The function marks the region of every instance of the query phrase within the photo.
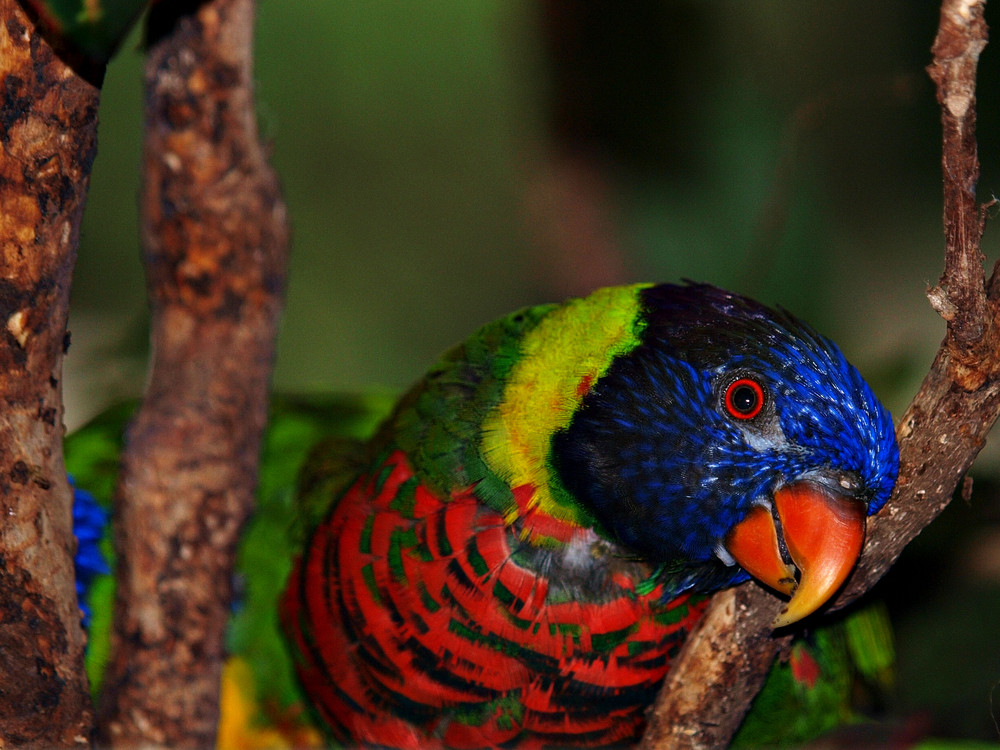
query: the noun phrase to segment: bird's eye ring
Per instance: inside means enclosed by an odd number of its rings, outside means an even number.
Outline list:
[[[763,387],[754,379],[743,377],[734,381],[727,387],[724,397],[724,405],[728,414],[737,419],[744,420],[750,420],[757,416],[763,408],[765,403],[765,396]]]

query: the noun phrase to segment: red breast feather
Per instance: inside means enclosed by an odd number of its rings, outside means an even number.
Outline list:
[[[659,585],[645,592],[639,576],[619,573],[607,579],[598,596],[567,592],[551,574],[557,569],[533,546],[527,556],[520,552],[530,546],[467,489],[439,499],[418,483],[404,454],[396,450],[372,473],[359,477],[316,530],[294,571],[282,604],[283,624],[297,646],[299,674],[319,713],[340,741],[395,747],[481,747],[604,746],[637,740],[644,726],[644,713],[681,642],[704,608],[683,596],[664,605]]]

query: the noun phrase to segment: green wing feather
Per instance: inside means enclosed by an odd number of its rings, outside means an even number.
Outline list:
[[[388,413],[395,399],[385,394],[342,396],[275,397],[262,447],[257,508],[243,534],[236,564],[241,588],[240,603],[231,620],[227,642],[230,652],[243,657],[251,668],[257,701],[287,707],[300,699],[287,649],[278,626],[277,603],[299,546],[298,535],[289,529],[309,524],[308,518],[324,514],[331,494],[327,494],[352,478],[355,459],[363,442]],[[297,500],[295,489],[300,475],[311,490]]]
[[[793,641],[788,657],[775,663],[732,744],[733,748],[762,748],[797,747],[835,728],[865,721],[864,707],[881,703],[892,688],[894,657],[893,636],[887,612],[881,603],[874,603],[833,618]]]
[[[139,403],[133,400],[113,406],[67,437],[64,442],[64,453],[66,467],[76,486],[89,491],[104,509],[110,511],[113,492],[117,481],[119,456],[121,451],[123,429]],[[104,670],[109,654],[112,608],[114,598],[113,557],[114,553],[109,527],[100,542],[101,550],[111,564],[112,574],[97,577],[91,585],[86,595],[91,614],[85,663],[92,693],[96,698],[101,687]]]

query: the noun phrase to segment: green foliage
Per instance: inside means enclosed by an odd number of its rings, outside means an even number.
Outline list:
[[[861,721],[863,717],[858,708],[859,696],[882,698],[891,685],[894,653],[891,628],[885,608],[880,604],[873,604],[822,624],[794,641],[786,658],[775,663],[732,744],[733,748],[795,747],[841,725]]]
[[[105,63],[116,51],[136,20],[148,4],[148,0],[27,0],[27,4],[31,7],[47,29],[58,36],[65,45],[94,62]]]

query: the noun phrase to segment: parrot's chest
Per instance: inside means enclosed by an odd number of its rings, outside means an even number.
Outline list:
[[[580,733],[591,733],[601,744],[633,737],[641,731],[644,711],[703,605],[683,597],[662,604],[659,586],[644,581],[645,567],[609,556],[592,531],[584,530],[568,544],[542,546],[524,539],[528,534],[483,505],[470,491],[439,499],[418,482],[403,454],[396,451],[376,471],[357,480],[314,535],[286,594],[286,622],[305,657],[301,672],[304,683],[335,731],[356,740],[405,744],[392,732],[413,730],[420,744],[438,738],[444,746],[461,746],[463,733],[481,743],[531,736],[566,745]]]

